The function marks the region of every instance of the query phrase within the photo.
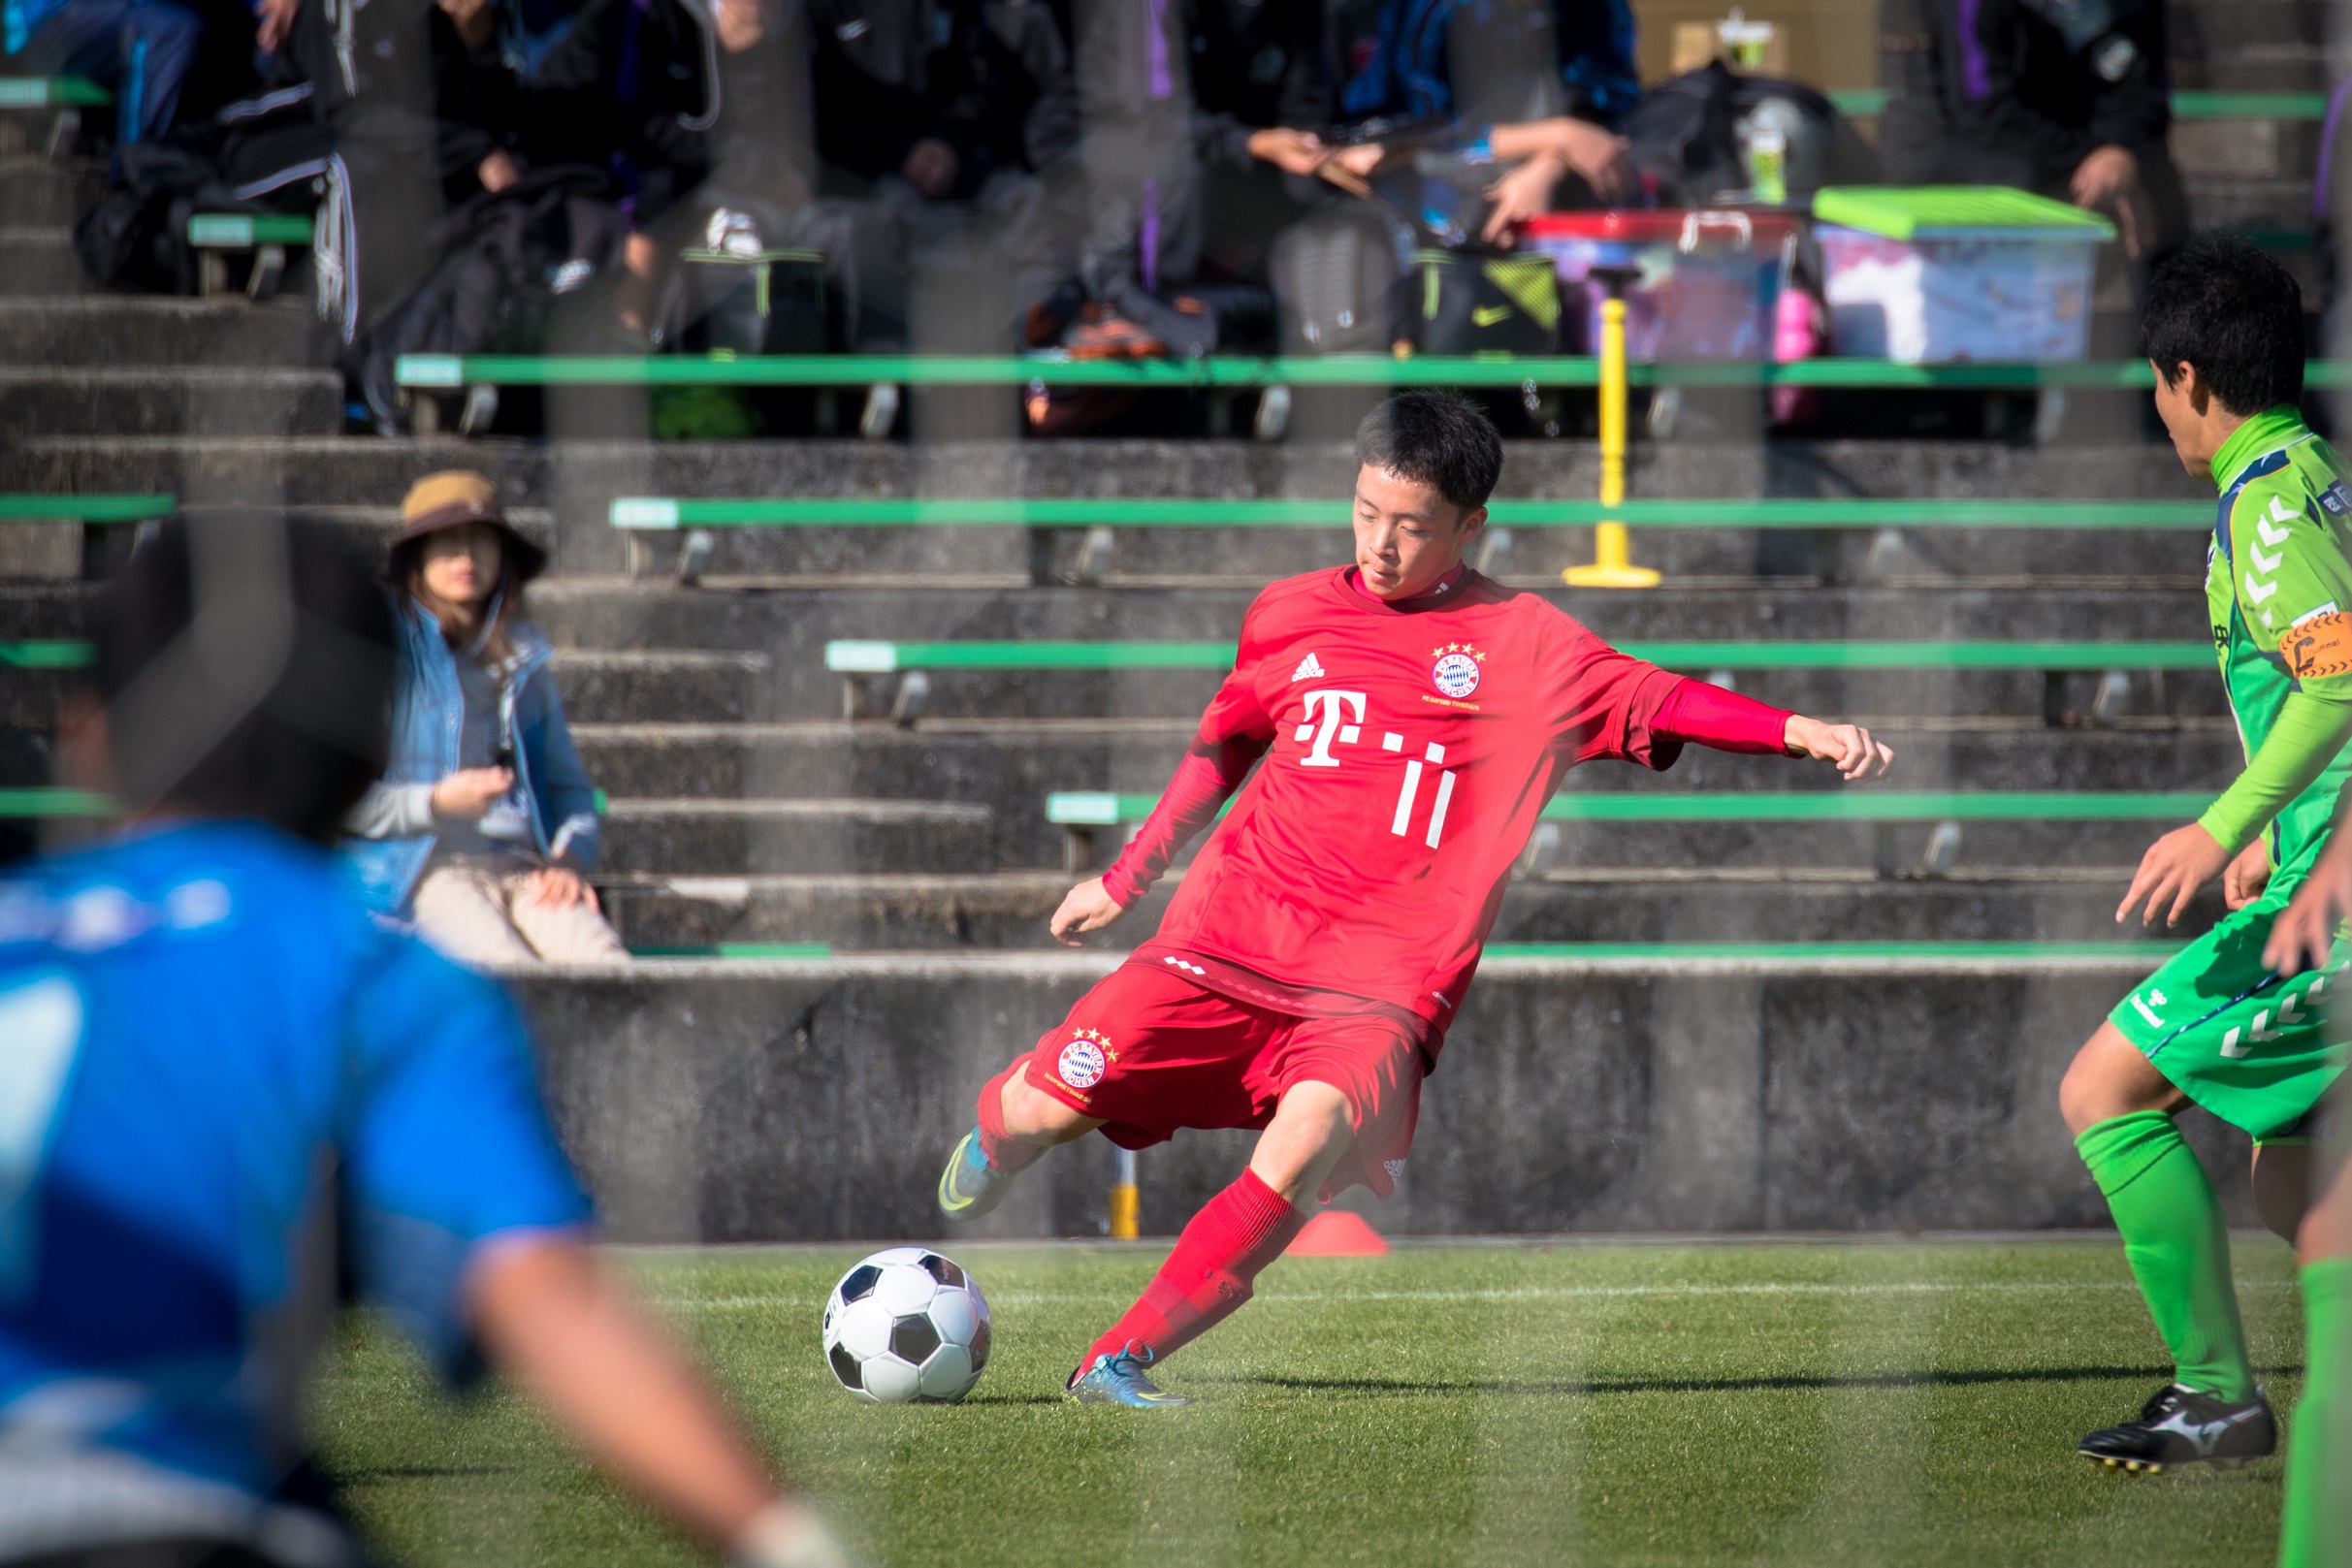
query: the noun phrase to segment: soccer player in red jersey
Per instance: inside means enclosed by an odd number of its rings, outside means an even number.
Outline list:
[[[980,1094],[977,1121],[942,1172],[938,1200],[949,1219],[978,1218],[1045,1149],[1099,1129],[1123,1148],[1164,1141],[1179,1128],[1263,1129],[1246,1171],[1195,1216],[1142,1298],[1090,1348],[1067,1386],[1073,1398],[1145,1407],[1187,1402],[1157,1390],[1145,1370],[1238,1308],[1305,1221],[1305,1204],[1360,1184],[1386,1198],[1410,1147],[1420,1090],[1470,982],[1516,856],[1567,768],[1601,757],[1666,769],[1687,744],[1827,760],[1851,781],[1883,775],[1892,754],[1861,728],[1803,718],[1665,671],[1614,650],[1542,597],[1506,589],[1464,564],[1502,464],[1501,442],[1481,410],[1457,395],[1414,391],[1386,402],[1359,430],[1353,563],[1272,584],[1245,614],[1236,666],[1208,706],[1188,754],[1144,827],[1107,873],[1071,890],[1049,925],[1068,944],[1114,922],[1239,789],[1240,798],[1191,864],[1157,933]]]

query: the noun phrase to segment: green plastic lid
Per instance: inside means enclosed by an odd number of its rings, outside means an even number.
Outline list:
[[[2019,189],[1998,186],[1940,186],[1912,188],[1852,186],[1822,188],[1815,196],[1813,212],[1819,220],[1895,240],[1967,238],[2014,238],[2030,236],[2103,240],[2115,238],[2114,226],[2097,214]]]

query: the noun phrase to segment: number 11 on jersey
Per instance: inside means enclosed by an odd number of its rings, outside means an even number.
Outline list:
[[[1432,743],[1426,747],[1423,758],[1407,761],[1391,827],[1392,834],[1402,837],[1408,835],[1410,821],[1417,804],[1425,764],[1442,765],[1445,753],[1442,745]],[[1439,774],[1429,820],[1425,842],[1433,849],[1438,847],[1457,775],[1449,770]],[[1404,743],[1402,736],[1392,732],[1383,735],[1383,750],[1401,752]]]

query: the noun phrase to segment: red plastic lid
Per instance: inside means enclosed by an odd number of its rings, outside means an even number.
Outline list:
[[[1525,221],[1517,231],[1526,239],[1563,238],[1637,244],[1660,244],[1777,246],[1796,230],[1797,216],[1786,213],[1753,213],[1732,209],[1612,209],[1543,214]]]

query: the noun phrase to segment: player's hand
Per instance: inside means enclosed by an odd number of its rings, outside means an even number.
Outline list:
[[[1792,714],[1785,728],[1784,749],[1789,755],[1831,762],[1848,782],[1859,782],[1885,776],[1894,759],[1894,753],[1860,725],[1831,724]]]
[[[494,803],[507,794],[514,783],[511,771],[503,768],[493,767],[462,770],[443,777],[432,789],[431,804],[435,816],[452,820],[479,820]]]
[[[2152,927],[2161,912],[2168,927],[2176,925],[2197,890],[2222,873],[2232,858],[2203,826],[2193,823],[2167,834],[2146,850],[2133,881],[2114,916],[2118,924],[2125,922],[2136,908],[2144,904],[2143,925]]]
[[[299,10],[300,0],[259,0],[255,7],[256,28],[256,45],[265,53],[274,53],[287,35]]]
[[[2339,828],[2284,912],[2274,921],[2263,954],[2264,965],[2284,977],[2329,965],[2338,930],[2352,912],[2352,837]]]
[[[1049,920],[1049,933],[1056,941],[1074,947],[1080,946],[1083,935],[1108,927],[1123,913],[1123,908],[1109,894],[1102,879],[1098,877],[1072,887]]]
[[[583,904],[593,912],[598,911],[598,902],[593,888],[573,870],[563,866],[553,866],[532,873],[521,895],[523,901],[553,911],[562,911]]]
[[[2254,903],[2262,896],[2272,875],[2266,836],[2258,838],[2231,861],[2223,876],[2223,893],[2227,909],[2234,912]]]

